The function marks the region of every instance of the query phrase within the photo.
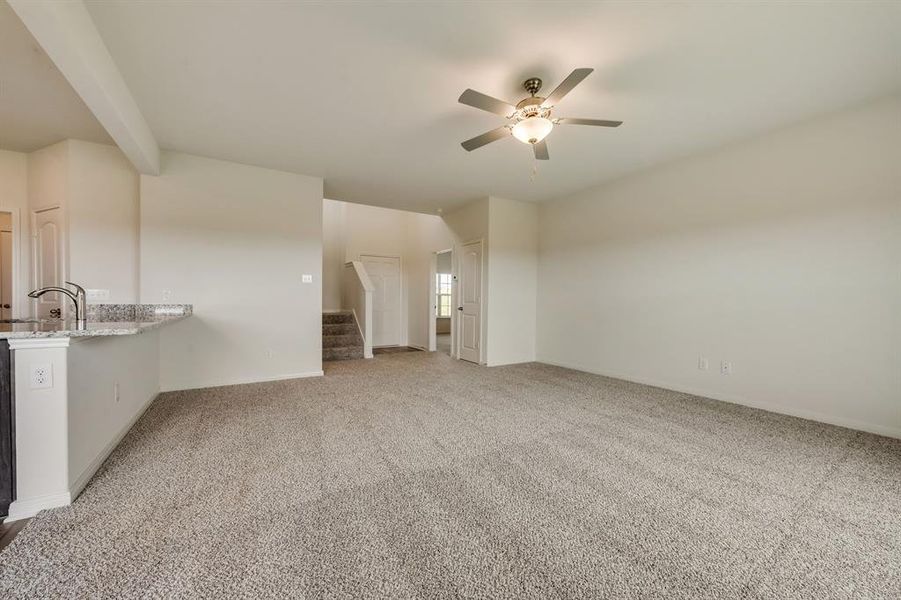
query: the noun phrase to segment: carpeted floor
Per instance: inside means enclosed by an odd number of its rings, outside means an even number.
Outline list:
[[[39,514],[0,555],[0,598],[278,597],[491,598],[901,598],[901,442],[663,390],[537,364],[485,369],[440,354],[420,352],[326,364],[327,377],[165,394],[154,403],[73,506]]]

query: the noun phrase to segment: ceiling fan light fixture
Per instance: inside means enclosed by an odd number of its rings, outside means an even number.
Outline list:
[[[535,144],[543,140],[553,130],[553,122],[546,118],[538,116],[534,116],[520,120],[514,125],[512,132],[515,137],[522,142],[528,144]]]
[[[531,95],[514,105],[470,89],[465,90],[458,100],[460,103],[505,117],[508,121],[501,126],[461,143],[463,149],[470,152],[493,142],[512,136],[524,143],[531,145],[536,160],[549,160],[549,155],[545,139],[557,124],[598,126],[603,127],[618,127],[623,121],[575,118],[563,118],[552,114],[561,100],[592,72],[592,68],[578,68],[571,73],[546,97],[537,95],[542,86],[542,81],[536,77],[529,78],[523,84],[524,89]]]

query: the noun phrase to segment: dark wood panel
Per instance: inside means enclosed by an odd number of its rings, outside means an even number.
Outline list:
[[[8,515],[9,506],[15,498],[15,417],[11,357],[8,341],[4,339],[0,341],[0,518]]]

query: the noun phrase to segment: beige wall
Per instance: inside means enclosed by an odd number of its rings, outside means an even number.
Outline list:
[[[71,280],[87,288],[110,290],[107,303],[136,303],[139,297],[139,195],[138,174],[118,147],[69,139],[69,165],[68,204],[69,276]]]
[[[72,140],[67,140],[28,154],[28,209],[24,216],[30,224],[31,211],[59,205],[63,210],[64,277],[87,288],[109,290],[109,298],[101,301],[112,303],[135,303],[139,296],[138,284],[139,193],[137,173],[119,149],[115,146]],[[22,253],[31,253],[30,242]]]
[[[322,240],[322,179],[176,153],[164,153],[161,176],[141,176],[141,301],[151,303],[170,302],[194,304],[194,317],[161,330],[161,389],[182,389],[321,374]],[[313,283],[301,283],[301,274],[312,274]]]
[[[340,310],[342,306],[341,301],[341,286],[346,259],[345,252],[345,203],[324,199],[323,204],[323,273],[322,277],[323,291],[323,310],[328,311]]]
[[[440,317],[436,319],[436,334],[449,334],[451,331],[451,318],[447,317]]]
[[[536,345],[536,325],[538,205],[531,203],[492,197],[489,200],[489,235],[490,241],[488,277],[490,281],[490,294],[487,365],[491,366],[534,361]]]
[[[34,210],[57,206],[65,208],[68,202],[69,146],[70,141],[66,140],[41,149],[28,154],[28,187],[29,209]]]
[[[448,274],[453,272],[453,255],[452,251],[438,253],[437,257],[436,272],[441,273]]]
[[[901,266],[901,99],[896,97],[800,124],[756,139],[654,169],[541,207],[538,320],[538,358],[542,361],[901,437]],[[733,374],[720,375],[720,361],[731,361]],[[699,355],[709,359],[708,371],[698,370]]]

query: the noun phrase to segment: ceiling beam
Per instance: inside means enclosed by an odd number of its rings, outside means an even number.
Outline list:
[[[139,172],[144,174],[158,175],[160,171],[160,151],[156,141],[100,35],[87,9],[81,0],[60,1],[48,0],[8,0],[9,4],[76,92]]]

